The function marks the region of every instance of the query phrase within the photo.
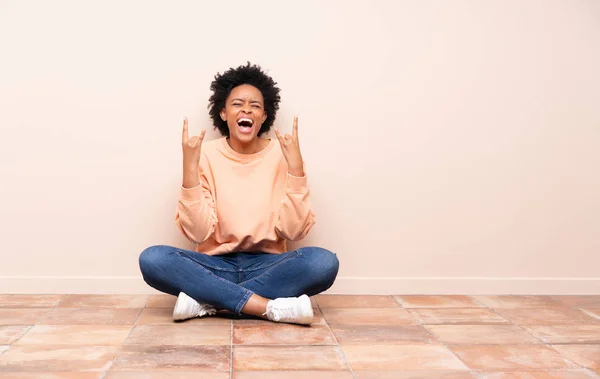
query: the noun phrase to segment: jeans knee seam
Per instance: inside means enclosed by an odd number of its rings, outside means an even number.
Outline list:
[[[262,277],[277,267],[290,259],[298,257],[299,255],[297,251],[295,251],[280,261],[270,266],[267,271],[251,279],[238,283],[241,286],[250,282],[254,280],[256,280]]]
[[[214,276],[221,281],[226,282],[224,283],[236,284],[236,283],[229,281],[216,275],[200,263],[194,260],[185,254],[186,253],[182,254],[180,253],[181,256],[193,262],[200,267],[207,271],[209,274]]]
[[[188,252],[180,250],[176,250],[176,251],[179,255],[184,256],[190,260],[195,262],[195,263],[199,265],[204,266],[217,271],[231,272],[235,272],[238,270],[233,269],[223,268],[217,267],[209,264],[203,263],[197,261],[188,254]],[[197,253],[200,254],[202,253]]]

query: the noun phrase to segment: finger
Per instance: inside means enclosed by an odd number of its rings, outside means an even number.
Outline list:
[[[277,138],[279,141],[281,145],[283,143],[283,139],[278,130],[278,129],[275,128],[274,130]]]
[[[205,132],[206,131],[202,130],[199,136],[195,137],[195,136],[191,138],[195,139],[194,148],[200,148],[202,144],[204,136],[205,136]]]
[[[298,116],[296,116],[294,117],[293,128],[292,135],[294,139],[297,139],[298,137]]]
[[[183,125],[183,129],[182,142],[186,144],[189,139],[188,130],[188,121],[186,117],[184,117]]]

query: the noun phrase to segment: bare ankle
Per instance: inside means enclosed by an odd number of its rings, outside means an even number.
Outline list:
[[[267,309],[267,305],[270,299],[265,298],[255,294],[253,294],[248,300],[242,309],[242,313],[243,313],[260,317],[267,319],[265,315]]]

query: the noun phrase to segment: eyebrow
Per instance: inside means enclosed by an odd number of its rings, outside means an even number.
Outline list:
[[[231,100],[231,102],[236,101],[242,101],[243,103],[244,99],[239,98],[235,98]],[[263,104],[260,101],[256,100],[252,100],[249,102],[254,103]]]

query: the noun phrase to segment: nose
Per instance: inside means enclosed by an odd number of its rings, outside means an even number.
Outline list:
[[[251,108],[249,103],[245,103],[242,109],[244,113],[251,113]]]

